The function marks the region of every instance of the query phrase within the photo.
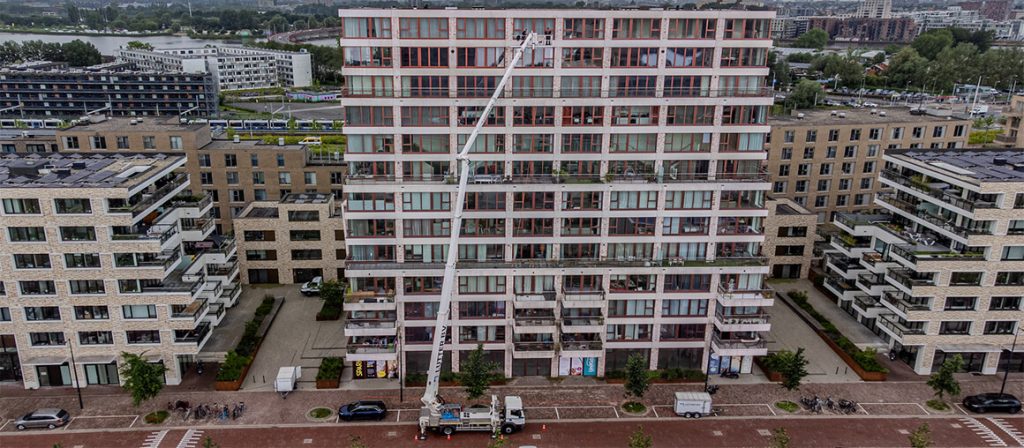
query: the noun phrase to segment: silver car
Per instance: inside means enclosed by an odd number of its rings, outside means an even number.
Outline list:
[[[51,429],[65,425],[69,422],[71,417],[68,412],[62,409],[52,408],[39,409],[23,416],[14,422],[14,426],[19,430],[24,430],[28,428],[41,428],[45,427]]]

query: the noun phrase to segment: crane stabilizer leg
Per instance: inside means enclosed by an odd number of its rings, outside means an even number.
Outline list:
[[[439,379],[443,361],[443,346],[447,333],[458,258],[458,245],[461,232],[462,215],[470,172],[469,153],[479,133],[521,58],[526,48],[536,44],[537,34],[530,32],[522,35],[522,42],[515,52],[495,90],[463,147],[457,155],[459,177],[453,211],[451,234],[446,261],[440,300],[433,338],[430,363],[424,395],[420,398],[424,406],[419,419],[420,439],[425,439],[431,418],[440,418],[442,410],[442,401],[438,398]]]

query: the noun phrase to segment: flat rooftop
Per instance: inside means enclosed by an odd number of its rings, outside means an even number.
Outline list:
[[[301,151],[305,149],[305,145],[288,145],[268,144],[258,140],[242,140],[236,143],[231,140],[223,139],[215,139],[208,144],[199,149],[202,150],[221,150],[244,149],[277,150],[291,151],[289,150]]]
[[[933,169],[958,177],[988,182],[1024,182],[1024,149],[1007,149],[1003,150],[983,149],[965,149],[961,148],[954,151],[922,150],[890,150],[886,152],[886,156],[909,159],[924,164]]]
[[[292,193],[294,194],[289,194],[280,200],[281,203],[288,204],[326,204],[331,200],[330,195],[322,193]]]
[[[274,207],[253,207],[241,218],[277,218],[280,216],[278,208]]]
[[[184,164],[185,157],[161,154],[84,154],[34,153],[32,154],[7,154],[0,156],[0,188],[131,188],[161,173],[166,173],[168,168],[176,167]]]
[[[190,132],[198,131],[208,127],[206,123],[183,124],[176,118],[144,118],[113,117],[98,121],[81,121],[61,132],[110,132],[114,131],[133,132],[155,132],[179,130]]]
[[[870,108],[848,109],[835,109],[836,115],[832,115],[833,110],[822,109],[806,110],[798,110],[787,116],[771,116],[769,122],[772,126],[811,126],[831,124],[839,125],[866,124],[914,123],[919,122],[947,121],[947,117],[931,115],[912,115],[909,108],[903,107],[884,107],[876,109],[876,113],[872,114]],[[953,116],[949,121],[962,120],[970,119]],[[803,118],[798,118],[797,113],[805,114]],[[838,116],[845,113],[845,118]]]

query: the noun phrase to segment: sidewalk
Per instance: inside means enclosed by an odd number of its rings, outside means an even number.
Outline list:
[[[808,292],[808,301],[816,310],[827,318],[838,328],[843,335],[860,348],[877,347],[882,354],[888,351],[888,345],[877,335],[873,333],[836,305],[835,301],[821,292],[808,279],[802,279],[780,285],[775,290],[782,295],[794,290]],[[776,307],[785,305],[776,302]],[[773,330],[777,329],[773,324]]]
[[[848,366],[793,310],[780,300],[776,300],[775,305],[769,309],[772,325],[772,331],[769,336],[768,348],[769,352],[784,350],[795,351],[800,348],[804,348],[806,358],[809,363],[807,369],[809,374],[804,382],[859,382],[860,378]]]

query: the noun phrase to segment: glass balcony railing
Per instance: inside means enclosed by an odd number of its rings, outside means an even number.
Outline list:
[[[108,206],[109,213],[130,213],[136,216],[152,206],[164,200],[173,191],[188,183],[188,174],[180,173],[164,181],[157,181],[153,186],[161,185],[151,192],[142,192],[138,199],[133,202],[130,201],[122,204],[112,203]]]
[[[202,322],[194,330],[175,330],[174,337],[174,343],[185,343],[200,344],[210,332],[212,327],[208,322]]]

